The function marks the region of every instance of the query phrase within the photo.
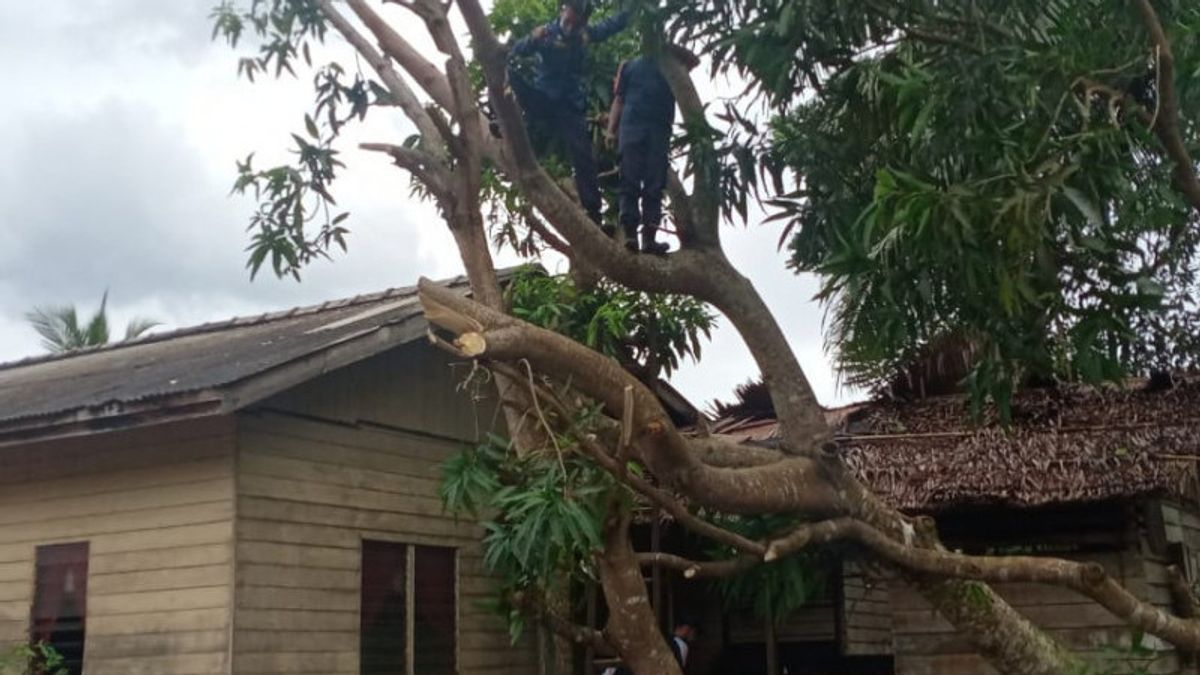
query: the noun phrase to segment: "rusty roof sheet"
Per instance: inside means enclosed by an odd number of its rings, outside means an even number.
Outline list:
[[[31,358],[0,365],[0,429],[17,425],[26,427],[51,418],[59,420],[86,412],[91,418],[116,415],[136,404],[159,406],[207,392],[218,398],[221,390],[320,355],[333,347],[356,343],[353,357],[362,358],[424,335],[425,324],[414,286],[255,316],[242,317],[161,333],[80,352]],[[458,278],[441,282],[466,289],[465,278]]]

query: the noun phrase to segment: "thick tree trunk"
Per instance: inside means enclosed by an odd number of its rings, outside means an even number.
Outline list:
[[[629,514],[613,515],[605,525],[605,547],[598,559],[598,567],[602,586],[609,611],[605,634],[630,669],[637,675],[683,675],[657,624],[654,611],[650,604],[640,566],[628,536]]]
[[[1086,672],[1085,663],[1042,630],[1035,626],[1017,612],[985,584],[977,582],[916,580],[915,585],[921,593],[978,651],[994,668],[1007,675],[1069,675]]]

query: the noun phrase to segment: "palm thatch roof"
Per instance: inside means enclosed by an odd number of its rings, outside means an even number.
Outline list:
[[[974,422],[965,396],[941,396],[912,401],[877,401],[828,411],[828,420],[837,430],[842,454],[863,480],[890,503],[904,510],[930,512],[961,506],[988,505],[1026,508],[1162,494],[1193,502],[1198,498],[1197,465],[1200,460],[1200,378],[1181,378],[1167,388],[1152,387],[1141,381],[1122,386],[1072,387],[1027,390],[1014,397],[1012,425],[1004,427],[994,417]],[[741,441],[770,444],[778,436],[775,419],[726,417],[717,421],[712,430]]]

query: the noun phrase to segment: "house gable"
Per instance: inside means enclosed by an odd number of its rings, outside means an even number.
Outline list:
[[[482,558],[483,528],[469,519],[457,519],[445,511],[438,496],[442,462],[485,433],[497,419],[489,386],[475,393],[484,397],[478,403],[459,386],[469,367],[453,367],[449,356],[422,341],[393,349],[296,386],[237,413],[237,607],[234,620],[233,673],[295,673],[301,667],[324,673],[358,673],[372,641],[363,639],[360,627],[371,624],[376,613],[366,610],[363,565],[372,549],[405,551],[414,564],[394,576],[410,584],[408,618],[408,655],[414,665],[431,645],[444,654],[447,636],[414,626],[427,616],[421,605],[429,584],[438,584],[439,598],[454,597],[455,617],[452,644],[457,671],[466,675],[517,675],[536,671],[536,655],[529,640],[513,647],[503,620],[481,604],[495,592]],[[453,561],[454,570],[431,575],[420,566],[421,555],[432,551]]]

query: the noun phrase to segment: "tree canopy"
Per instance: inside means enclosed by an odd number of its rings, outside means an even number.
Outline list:
[[[795,174],[794,188],[771,196],[772,217],[786,224],[785,238],[794,268],[822,278],[829,349],[849,383],[880,389],[949,335],[972,344],[976,357],[969,381],[977,397],[993,396],[1003,407],[1016,384],[1053,379],[1094,381],[1196,366],[1200,356],[1197,271],[1200,236],[1195,170],[1177,163],[1200,147],[1200,124],[1178,112],[1200,109],[1200,8],[1189,2],[1160,2],[1151,9],[1172,32],[1171,51],[1147,47],[1143,16],[1149,4],[1088,1],[941,3],[919,0],[890,4],[799,0],[778,2],[709,2],[681,5],[675,27],[683,37],[704,42],[717,65],[750,77],[776,113],[761,154]]]

